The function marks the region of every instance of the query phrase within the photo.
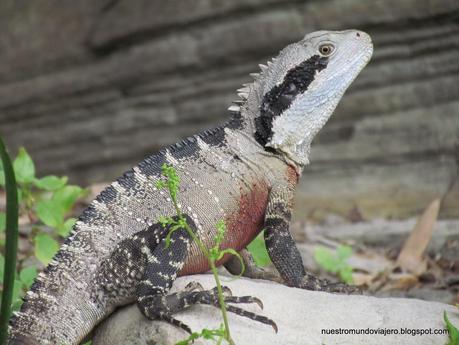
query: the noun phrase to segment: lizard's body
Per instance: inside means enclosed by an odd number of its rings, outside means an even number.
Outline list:
[[[331,113],[345,89],[367,62],[371,53],[371,44],[365,34],[358,32],[347,32],[348,36],[357,34],[370,52],[362,56],[350,80],[337,90],[337,99],[315,104],[307,101],[319,109],[325,105],[328,116],[308,129],[310,138],[298,145],[284,144],[293,138],[275,127],[289,128],[282,121],[287,108],[295,111],[295,97],[304,94],[309,86],[313,86],[317,75],[327,68],[328,59],[314,54],[300,60],[282,64],[277,70],[266,68],[252,85],[241,91],[242,105],[230,108],[234,117],[225,125],[189,138],[146,159],[103,191],[80,216],[71,235],[52,262],[38,278],[27,295],[20,312],[13,319],[9,344],[78,344],[104,318],[118,306],[137,301],[142,312],[148,317],[169,320],[148,304],[160,303],[155,297],[165,295],[176,276],[203,273],[209,269],[207,259],[196,245],[181,235],[173,236],[170,251],[158,251],[168,230],[158,226],[159,216],[174,216],[175,211],[166,191],[158,190],[155,184],[161,177],[161,166],[165,163],[174,167],[181,179],[178,200],[181,211],[188,217],[196,233],[207,246],[212,247],[216,232],[215,224],[222,219],[226,221],[227,231],[222,247],[242,250],[264,227],[268,250],[282,277],[289,285],[320,290],[318,281],[305,272],[299,255],[288,230],[295,186],[307,158],[310,141]]]

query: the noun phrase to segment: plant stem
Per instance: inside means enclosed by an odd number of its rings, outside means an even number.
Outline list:
[[[6,200],[6,229],[5,252],[4,275],[2,296],[0,314],[0,344],[6,343],[8,327],[8,323],[11,313],[11,307],[15,273],[16,269],[16,260],[18,236],[18,201],[16,181],[12,164],[3,142],[0,137],[0,154],[3,164],[5,178]]]
[[[228,341],[230,345],[234,345],[234,342],[231,337],[227,315],[226,305],[224,301],[223,293],[220,281],[218,274],[218,272],[213,259],[209,258],[209,261],[214,278],[217,286],[218,296],[220,307],[222,314],[222,318],[223,318],[226,336],[226,340]]]
[[[235,344],[231,337],[230,332],[228,319],[227,314],[226,306],[220,281],[214,259],[211,257],[209,252],[207,248],[204,244],[194,232],[188,224],[184,218],[179,207],[176,199],[172,198],[173,203],[175,209],[178,216],[181,220],[185,220],[185,228],[194,242],[196,243],[201,251],[207,258],[216,283],[219,303],[224,323],[225,331],[225,338],[230,345],[235,345]]]

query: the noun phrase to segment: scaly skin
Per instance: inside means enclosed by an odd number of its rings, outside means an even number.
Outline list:
[[[174,313],[192,304],[201,303],[214,304],[214,291],[191,291],[166,296],[176,276],[203,273],[209,269],[207,260],[182,229],[173,234],[170,250],[163,249],[166,230],[158,224],[159,217],[176,214],[167,193],[156,188],[154,183],[161,178],[161,165],[166,163],[174,167],[181,179],[178,201],[181,209],[195,232],[208,247],[212,246],[218,220],[225,219],[228,230],[222,247],[242,250],[264,227],[268,253],[287,285],[314,290],[343,291],[344,287],[331,285],[305,272],[299,253],[289,233],[289,225],[295,187],[304,165],[308,162],[309,145],[313,138],[330,116],[345,90],[369,60],[373,48],[367,35],[358,31],[340,32],[319,32],[307,36],[301,41],[287,47],[255,77],[255,82],[238,91],[243,101],[229,108],[234,117],[225,125],[189,138],[147,158],[103,191],[80,216],[71,234],[50,265],[39,276],[28,293],[20,312],[12,318],[9,344],[78,344],[104,318],[118,306],[136,301],[142,313],[148,318],[166,320],[186,330],[186,326],[173,318]],[[269,325],[270,320],[232,307],[233,311]],[[253,297],[227,298],[230,303],[254,302]],[[218,263],[225,264],[226,257]]]

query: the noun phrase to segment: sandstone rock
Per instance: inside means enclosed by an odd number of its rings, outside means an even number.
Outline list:
[[[70,6],[60,3],[5,1],[0,4],[0,21],[2,36],[0,43],[0,130],[12,152],[23,144],[31,152],[40,174],[68,174],[73,182],[82,184],[112,180],[145,156],[172,142],[222,122],[229,115],[225,110],[235,97],[235,90],[244,82],[250,81],[249,74],[285,45],[314,30],[358,28],[369,32],[375,43],[374,58],[346,94],[329,124],[313,144],[311,161],[298,192],[296,217],[303,220],[312,213],[333,213],[345,216],[353,209],[358,209],[364,218],[417,216],[434,198],[445,196],[439,217],[459,217],[458,177],[459,97],[458,1],[404,0],[369,1],[353,0],[326,1],[244,0],[221,2],[198,0],[192,4],[178,0],[165,1],[107,2],[81,1]]]
[[[444,344],[447,340],[447,335],[429,334],[419,335],[401,334],[402,332],[422,330],[432,332],[445,329],[442,312],[446,311],[452,323],[457,325],[459,321],[459,314],[453,306],[439,303],[422,301],[414,299],[390,298],[378,298],[360,295],[343,295],[314,292],[292,288],[266,281],[242,279],[223,283],[231,288],[234,295],[254,295],[262,299],[265,308],[261,312],[256,305],[246,305],[245,309],[267,316],[275,320],[279,328],[279,332],[275,334],[272,328],[235,315],[230,314],[229,321],[235,343],[239,345],[261,345],[280,344],[284,345],[321,344],[333,345],[378,344],[402,345]],[[122,345],[126,344],[139,345],[171,345],[187,337],[186,333],[163,322],[146,320],[140,313],[134,304],[121,309],[105,321],[96,329],[93,345]],[[195,306],[175,316],[197,331],[203,328],[219,327],[220,321],[219,309],[207,306]],[[341,329],[386,330],[396,330],[399,334],[376,335],[322,334],[322,330],[337,330]],[[181,289],[190,281],[199,281],[205,288],[214,287],[212,276],[206,275],[179,278],[174,284],[174,289]],[[202,340],[194,344],[206,344]]]
[[[309,227],[308,232],[308,236],[313,236],[316,234],[338,241],[336,242],[350,241],[356,245],[365,245],[373,247],[390,248],[395,248],[399,249],[406,240],[415,226],[417,219],[413,218],[404,220],[392,220],[376,219],[369,222],[362,222],[354,224],[325,225]],[[426,251],[433,256],[437,253],[443,252],[448,244],[459,240],[459,220],[451,219],[453,220],[438,220],[434,226],[434,231]]]

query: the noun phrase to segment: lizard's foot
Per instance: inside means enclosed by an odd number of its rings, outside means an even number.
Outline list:
[[[200,304],[210,305],[219,308],[218,292],[216,287],[210,290],[203,290],[201,284],[192,282],[188,284],[183,291],[165,296],[163,295],[155,295],[142,298],[138,305],[142,313],[148,318],[152,320],[163,320],[186,331],[186,332],[191,333],[190,327],[171,316],[193,305]],[[258,298],[250,296],[232,296],[232,292],[228,287],[222,286],[224,300],[228,311],[255,321],[272,326],[277,333],[278,328],[274,321],[266,317],[228,304],[229,303],[237,304],[246,303],[255,303],[263,309],[263,304]]]
[[[161,320],[173,325],[182,329],[188,333],[192,334],[191,328],[180,320],[174,318],[172,315],[175,310],[181,310],[178,308],[185,309],[187,306],[183,304],[179,305],[174,305],[173,299],[168,297],[173,297],[179,294],[174,294],[167,296],[156,294],[157,295],[146,296],[140,299],[137,304],[142,314],[147,318],[151,320]],[[178,298],[175,302],[181,302]]]
[[[304,289],[315,291],[334,292],[351,294],[352,293],[361,293],[361,290],[356,286],[338,282],[337,283],[333,283],[325,279],[320,279],[310,273],[306,273],[306,274],[298,287]]]
[[[265,324],[270,325],[274,329],[277,334],[278,328],[274,321],[264,316],[251,312],[245,310],[241,308],[230,305],[228,303],[238,304],[242,304],[255,303],[263,310],[263,304],[261,300],[255,297],[251,296],[233,296],[231,291],[227,286],[222,286],[223,293],[227,311],[234,313],[240,316],[246,317],[252,320]],[[199,295],[193,296],[190,304],[205,304],[214,306],[220,308],[218,297],[218,291],[216,287],[211,290],[201,291]]]
[[[245,269],[242,275],[252,279],[260,279],[273,281],[282,284],[299,288],[316,291],[334,292],[351,294],[349,293],[361,293],[361,291],[358,287],[341,283],[333,283],[325,279],[320,279],[310,273],[306,273],[301,282],[289,283],[283,279],[277,271],[261,268],[256,265],[250,252],[243,248],[239,253],[243,260]],[[241,274],[242,268],[241,261],[237,257],[233,257],[225,263],[225,267],[231,274],[236,275]]]

